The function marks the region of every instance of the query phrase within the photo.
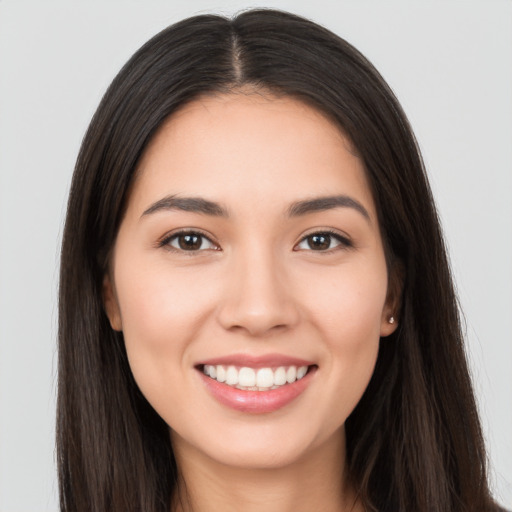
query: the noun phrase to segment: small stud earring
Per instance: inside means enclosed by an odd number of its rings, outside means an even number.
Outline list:
[[[395,322],[394,316],[390,316],[388,320],[389,325],[390,324],[394,324]]]

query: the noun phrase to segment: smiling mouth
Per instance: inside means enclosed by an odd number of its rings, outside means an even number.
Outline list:
[[[301,366],[291,365],[287,366],[255,368],[247,367],[238,367],[231,365],[214,365],[204,364],[201,369],[204,374],[214,380],[233,388],[245,391],[266,391],[278,389],[302,379],[316,365],[308,366]]]

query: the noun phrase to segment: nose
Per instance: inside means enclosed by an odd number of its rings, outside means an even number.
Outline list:
[[[230,263],[228,276],[223,298],[218,309],[218,320],[225,330],[243,332],[253,337],[261,337],[274,332],[287,330],[294,326],[299,318],[299,310],[297,302],[293,296],[292,287],[283,262],[269,251],[257,250],[250,250],[241,254]]]

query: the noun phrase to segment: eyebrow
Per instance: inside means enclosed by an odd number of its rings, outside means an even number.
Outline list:
[[[218,203],[199,197],[178,197],[174,195],[170,195],[158,200],[143,212],[142,216],[149,215],[161,211],[169,211],[178,210],[197,213],[217,217],[229,217],[228,211]],[[366,220],[370,221],[370,215],[364,206],[359,202],[349,196],[343,195],[319,197],[293,202],[288,208],[287,213],[289,217],[296,217],[312,213],[324,211],[342,207],[347,208],[352,208],[361,214]]]
[[[291,204],[288,210],[288,214],[290,217],[294,217],[316,212],[324,211],[341,207],[354,209],[362,215],[366,220],[371,221],[370,216],[366,208],[359,202],[349,196],[343,195],[337,195],[333,196],[327,196],[298,201]]]
[[[228,211],[217,203],[198,197],[179,197],[172,195],[171,196],[167,196],[155,202],[147,209],[143,212],[142,216],[148,215],[160,211],[178,210],[197,213],[219,217],[228,217]]]

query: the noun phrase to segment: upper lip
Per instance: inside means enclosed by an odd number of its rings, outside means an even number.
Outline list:
[[[233,354],[206,359],[198,362],[196,366],[200,367],[206,365],[210,365],[214,366],[219,365],[256,368],[290,366],[310,366],[315,364],[314,362],[300,358],[274,353],[257,356],[246,354]]]

